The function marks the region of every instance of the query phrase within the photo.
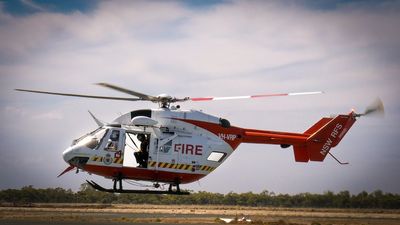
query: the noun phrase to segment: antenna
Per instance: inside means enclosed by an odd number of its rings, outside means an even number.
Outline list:
[[[341,165],[346,165],[350,163],[348,162],[342,162],[335,157],[332,153],[328,152],[329,155],[333,158]]]

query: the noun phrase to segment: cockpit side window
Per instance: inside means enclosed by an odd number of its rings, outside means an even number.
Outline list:
[[[82,141],[84,139],[89,136],[91,136],[98,132],[99,130],[104,129],[100,127],[95,130],[80,137],[74,140],[73,139],[72,145],[78,144],[77,143]]]
[[[112,151],[118,151],[118,146],[119,142],[120,132],[119,130],[112,130],[112,131],[105,147],[105,150]]]
[[[103,128],[102,128],[94,131],[89,134],[84,136],[76,141],[76,144],[80,145],[85,146],[91,149],[96,149],[98,148],[102,138],[103,138],[106,133],[107,130]]]

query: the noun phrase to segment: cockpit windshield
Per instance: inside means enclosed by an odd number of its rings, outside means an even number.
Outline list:
[[[73,145],[76,145],[85,146],[91,149],[96,149],[101,142],[101,140],[104,136],[106,133],[107,129],[103,128],[99,128],[94,131],[90,133],[85,135],[78,139],[73,142]]]

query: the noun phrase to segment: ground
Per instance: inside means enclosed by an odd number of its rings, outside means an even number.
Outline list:
[[[135,205],[131,204],[127,205],[123,204],[34,204],[19,206],[15,206],[4,204],[0,208],[0,224],[5,225],[26,225],[30,224],[34,225],[39,224],[47,225],[60,224],[66,225],[83,224],[166,224],[202,224],[225,223],[217,218],[240,218],[244,216],[252,220],[252,224],[287,225],[285,224],[298,225],[339,225],[359,225],[363,224],[374,225],[382,224],[389,225],[400,225],[400,210],[362,209],[327,209],[305,208],[283,208],[261,207],[219,206],[189,205]]]

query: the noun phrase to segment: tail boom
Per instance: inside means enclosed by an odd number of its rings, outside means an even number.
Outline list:
[[[251,129],[244,129],[242,142],[245,143],[271,144],[280,144],[295,145],[304,143],[307,139],[309,137],[305,134],[297,133],[282,132],[272,131],[257,130]]]
[[[339,115],[333,118],[323,118],[308,129],[303,133],[295,133],[247,129],[243,129],[242,143],[274,144],[279,144],[282,146],[293,146],[295,161],[299,162],[318,161],[323,161],[331,148],[335,147],[342,139],[354,123],[356,120],[356,113],[352,112],[346,115]]]

